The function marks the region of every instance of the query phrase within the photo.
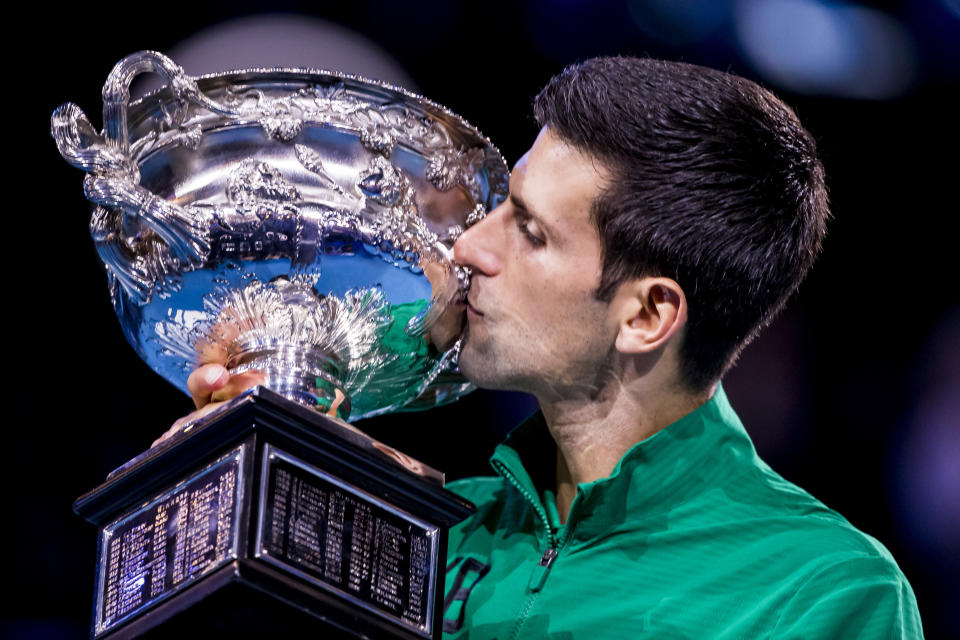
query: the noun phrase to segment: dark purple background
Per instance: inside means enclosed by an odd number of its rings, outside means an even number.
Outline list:
[[[746,45],[738,21],[749,2],[678,3],[693,9],[684,23],[661,2],[577,1],[387,3],[356,0],[327,8],[324,3],[272,2],[272,11],[308,13],[363,34],[396,58],[426,95],[463,115],[493,140],[512,164],[526,150],[536,133],[529,102],[548,77],[576,59],[608,53],[646,54],[715,66],[759,80],[786,99],[819,141],[828,175],[834,214],[823,257],[784,314],[747,350],[724,384],[763,456],[784,476],[802,486],[891,549],[915,589],[928,638],[959,636],[960,562],[960,319],[955,238],[947,229],[957,214],[957,90],[960,85],[960,8],[955,0],[888,1],[872,4],[911,38],[914,63],[888,98],[846,98],[857,79],[818,84],[815,56],[811,86],[770,74]],[[37,2],[21,25],[28,44],[7,53],[6,176],[7,242],[17,253],[5,266],[15,291],[5,305],[9,360],[6,476],[4,574],[13,592],[3,599],[0,635],[14,638],[79,637],[87,632],[93,586],[96,530],[71,513],[71,500],[101,482],[108,471],[147,447],[177,417],[190,410],[189,401],[151,372],[123,341],[87,230],[88,208],[82,195],[82,173],[63,162],[49,136],[49,115],[61,102],[76,101],[99,127],[100,89],[114,62],[139,49],[169,50],[196,30],[263,8],[248,2],[215,2],[182,6],[89,4],[60,10]],[[533,405],[522,395],[479,392],[452,406],[425,413],[382,418],[365,424],[375,435],[455,477],[488,472],[485,459],[505,430]],[[815,44],[818,55],[831,47]]]

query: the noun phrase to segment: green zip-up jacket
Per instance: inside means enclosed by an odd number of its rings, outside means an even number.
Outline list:
[[[466,479],[451,483],[450,488],[476,504],[479,511],[450,532],[444,619],[445,637],[466,640],[550,639],[554,640],[764,638],[922,638],[922,629],[913,591],[888,551],[877,541],[853,528],[844,518],[774,472],[759,457],[721,388],[707,404],[631,448],[607,478],[579,485],[566,524],[560,524],[551,487],[556,452],[540,413],[517,428],[490,460],[500,477]],[[543,475],[531,468],[534,462],[543,468]]]

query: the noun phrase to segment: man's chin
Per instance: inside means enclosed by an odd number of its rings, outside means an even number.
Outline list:
[[[461,352],[459,367],[460,374],[479,388],[490,390],[513,391],[518,390],[512,378],[506,375],[497,367],[495,362],[487,358],[479,356],[471,357],[467,355],[465,359],[466,349]]]
[[[489,389],[489,372],[482,356],[476,353],[474,346],[468,340],[465,333],[458,362],[459,373],[476,386],[482,388]]]

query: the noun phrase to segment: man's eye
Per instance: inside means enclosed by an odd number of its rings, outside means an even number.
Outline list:
[[[543,246],[546,242],[536,234],[536,228],[535,223],[533,223],[529,220],[518,219],[517,224],[519,229],[529,243],[535,246]],[[535,228],[531,231],[531,224]]]

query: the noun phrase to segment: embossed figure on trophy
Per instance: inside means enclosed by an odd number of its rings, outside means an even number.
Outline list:
[[[498,151],[474,129],[439,105],[388,85],[340,74],[307,70],[241,71],[194,79],[161,53],[141,52],[118,62],[104,87],[104,131],[98,134],[77,105],[65,104],[52,116],[52,133],[65,160],[86,171],[85,196],[97,205],[89,225],[99,254],[106,267],[114,306],[129,341],[150,366],[183,390],[189,371],[214,361],[235,371],[261,370],[269,388],[324,413],[336,402],[340,417],[359,418],[407,406],[427,407],[453,399],[471,388],[456,372],[461,290],[468,276],[452,264],[452,245],[461,232],[507,196],[507,167]],[[131,104],[128,88],[135,75],[153,72],[167,79],[167,87]]]

